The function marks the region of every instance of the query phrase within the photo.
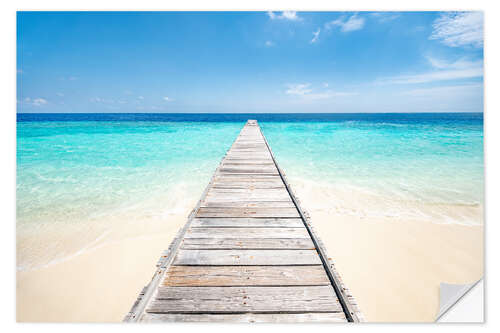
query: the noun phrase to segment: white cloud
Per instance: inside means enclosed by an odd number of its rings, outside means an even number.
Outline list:
[[[22,103],[29,105],[38,107],[41,106],[45,105],[49,102],[46,99],[42,98],[35,98],[33,99],[29,97],[26,97],[23,101]]]
[[[385,23],[396,19],[400,17],[400,15],[392,12],[376,12],[369,15],[373,17],[374,18],[376,18],[379,23]]]
[[[286,94],[291,95],[297,96],[303,99],[311,100],[326,99],[335,97],[348,96],[356,95],[356,93],[344,92],[337,92],[332,90],[314,91],[311,87],[311,83],[305,83],[301,84],[288,84],[288,88],[285,92]]]
[[[295,11],[283,11],[282,16],[284,18],[290,20],[298,20],[300,19],[297,15]]]
[[[342,32],[347,32],[359,30],[363,28],[365,22],[365,18],[359,17],[355,14],[351,16],[347,19],[346,21],[344,17],[342,17],[336,20],[332,21],[326,23],[325,26],[326,29],[330,29],[335,26],[339,26]]]
[[[269,40],[265,42],[265,46],[270,47],[274,46],[275,45],[271,40],[270,42]]]
[[[139,100],[143,100],[145,98],[143,96],[139,96],[137,97]]]
[[[277,14],[271,11],[270,10],[267,14],[271,20],[277,20],[275,19],[282,20],[287,20],[296,21],[300,21],[301,19],[297,14],[295,11],[284,11],[280,14]]]
[[[34,106],[38,106],[47,104],[47,100],[46,100],[42,98],[37,98],[33,100],[33,104]]]
[[[64,94],[60,92],[57,92],[56,95],[60,97],[64,97]]]
[[[163,100],[169,102],[173,101],[175,100],[169,97],[165,96],[164,98],[163,96]]]
[[[286,94],[293,95],[304,95],[309,93],[312,92],[312,89],[309,89],[310,85],[311,84],[308,83],[304,84],[290,84],[289,83],[288,88],[285,92]]]
[[[386,84],[412,84],[425,83],[437,81],[456,80],[478,78],[483,76],[483,65],[482,61],[471,61],[464,59],[460,59],[453,62],[449,62],[427,56],[427,59],[431,65],[435,70],[422,73],[410,74],[401,75],[397,76],[378,79],[375,83]]]
[[[459,13],[445,13],[433,22],[433,31],[429,39],[439,40],[444,44],[453,47],[466,46],[470,45],[476,47],[483,47],[483,12],[461,12]]]
[[[461,69],[477,67],[482,67],[482,61],[471,61],[464,58],[459,59],[452,62],[447,61],[442,59],[438,59],[430,56],[425,57],[431,65],[435,68],[440,69]]]
[[[314,43],[318,40],[321,29],[319,28],[318,27],[317,31],[313,32],[314,37],[311,39],[310,43]]]
[[[94,103],[112,104],[114,104],[116,100],[103,98],[98,97],[94,97],[89,99],[91,100],[90,101]]]

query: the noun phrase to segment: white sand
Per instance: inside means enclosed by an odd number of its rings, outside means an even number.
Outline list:
[[[17,320],[23,322],[117,322],[122,320],[133,304],[142,288],[150,281],[153,275],[156,263],[162,253],[168,246],[180,227],[185,223],[186,219],[184,215],[170,218],[164,229],[156,235],[149,235],[113,242],[89,251],[74,257],[70,260],[32,271],[17,271]]]
[[[483,227],[451,224],[438,224],[420,219],[380,216],[372,217],[361,214],[352,214],[335,208],[331,196],[323,194],[321,189],[295,180],[292,185],[302,204],[309,212],[316,230],[324,242],[344,281],[357,299],[363,313],[368,321],[433,321],[438,310],[439,282],[458,283],[468,283],[479,279],[483,273]],[[157,259],[168,246],[178,229],[185,223],[187,211],[169,217],[168,221],[154,231],[138,237],[114,241],[85,252],[66,261],[35,270],[17,272],[17,321],[52,322],[110,322],[121,321],[132,305],[140,291],[151,279]],[[472,208],[465,214],[471,219],[482,220],[481,208]],[[356,196],[347,200],[351,204],[356,203]]]

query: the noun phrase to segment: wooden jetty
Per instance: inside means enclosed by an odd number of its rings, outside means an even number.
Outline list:
[[[124,321],[130,322],[357,322],[364,321],[354,299],[342,281],[324,247],[312,228],[308,217],[301,208],[256,121],[248,121],[220,164],[196,207],[191,213],[186,223],[159,261],[152,280],[142,291]]]

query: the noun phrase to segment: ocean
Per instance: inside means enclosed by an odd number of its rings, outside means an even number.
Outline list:
[[[333,224],[337,215],[349,214],[361,217],[369,223],[371,218],[386,217],[402,223],[407,219],[478,226],[483,223],[484,186],[483,113],[439,113],[399,114],[17,114],[17,270],[29,270],[47,266],[106,243],[153,232],[175,215],[187,215],[199,198],[214,171],[247,119],[257,119],[278,161],[298,195],[314,196],[316,205],[304,209],[323,210],[331,214]]]

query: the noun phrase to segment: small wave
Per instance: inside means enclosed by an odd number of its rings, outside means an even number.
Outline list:
[[[89,251],[95,250],[105,245],[107,243],[104,243],[97,245],[100,241],[110,233],[110,231],[106,231],[98,237],[93,241],[82,248],[71,254],[63,257],[53,259],[44,264],[32,265],[20,265],[16,267],[17,271],[30,271],[37,270],[49,267],[53,265],[68,261],[76,257]]]

